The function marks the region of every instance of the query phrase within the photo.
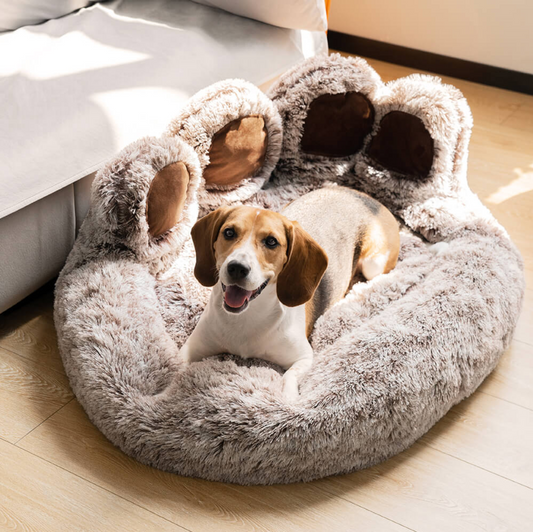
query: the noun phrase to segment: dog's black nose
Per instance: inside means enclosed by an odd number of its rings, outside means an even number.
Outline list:
[[[250,271],[250,267],[236,261],[231,261],[227,267],[227,271],[230,277],[234,280],[238,280],[243,279],[248,275]]]

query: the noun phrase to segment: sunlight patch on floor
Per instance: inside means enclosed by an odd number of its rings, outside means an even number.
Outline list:
[[[500,188],[486,199],[486,202],[494,204],[499,204],[504,202],[511,198],[529,191],[533,190],[533,164],[530,165],[531,171],[525,171],[520,168],[516,168],[512,171],[518,176],[512,182]]]

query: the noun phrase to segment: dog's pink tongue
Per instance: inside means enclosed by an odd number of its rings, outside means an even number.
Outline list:
[[[235,285],[231,285],[226,287],[225,296],[225,301],[227,305],[233,308],[238,308],[244,305],[245,301],[251,297],[252,291],[248,291],[241,288]]]

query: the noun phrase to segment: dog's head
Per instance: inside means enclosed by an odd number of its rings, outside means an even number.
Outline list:
[[[323,250],[298,224],[275,212],[247,206],[221,207],[199,220],[194,226],[191,232],[196,252],[195,276],[203,286],[214,286],[220,278],[224,295],[224,310],[234,313],[243,312],[269,283],[276,284],[277,297],[284,305],[292,307],[304,304],[311,299],[327,267],[328,258]]]

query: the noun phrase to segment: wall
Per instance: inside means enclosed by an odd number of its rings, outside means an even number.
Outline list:
[[[329,29],[341,32],[425,51],[533,74],[533,0],[415,0],[331,0]]]

